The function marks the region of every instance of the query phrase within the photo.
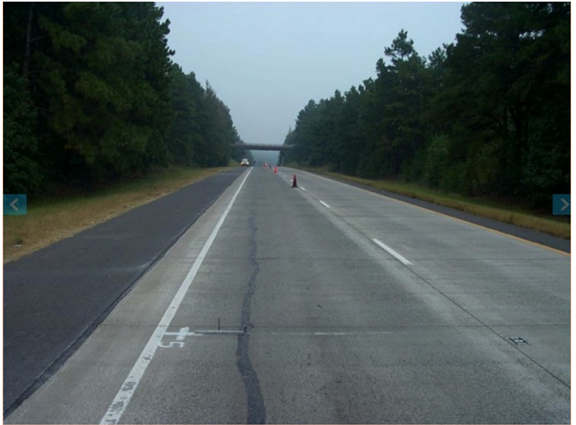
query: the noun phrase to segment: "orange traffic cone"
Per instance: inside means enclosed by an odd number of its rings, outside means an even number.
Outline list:
[[[274,173],[277,174],[278,172],[277,166],[275,166],[274,169]]]
[[[297,181],[295,173],[293,176],[292,184],[292,188],[296,188],[298,187],[297,185]]]

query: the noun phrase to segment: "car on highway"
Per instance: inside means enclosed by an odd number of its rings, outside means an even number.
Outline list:
[[[244,160],[243,158],[240,165],[243,166],[249,166],[250,164],[248,159],[244,158]]]

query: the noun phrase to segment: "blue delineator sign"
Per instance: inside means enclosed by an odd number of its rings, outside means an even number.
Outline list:
[[[554,194],[553,197],[553,215],[570,215],[570,194]]]
[[[3,194],[4,211],[4,215],[27,215],[27,195],[23,194]]]

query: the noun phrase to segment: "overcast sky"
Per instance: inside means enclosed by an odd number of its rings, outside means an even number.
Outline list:
[[[181,66],[185,73],[193,72],[203,85],[208,81],[219,97],[230,109],[235,126],[244,142],[251,143],[282,144],[290,127],[294,128],[298,113],[312,99],[316,101],[331,97],[337,89],[343,93],[370,77],[375,77],[375,64],[401,29],[405,29],[419,54],[427,57],[434,49],[455,41],[455,35],[461,31],[460,10],[462,3],[217,3],[157,2],[158,6],[164,6],[164,18],[170,19],[169,47],[177,52],[172,59]]]

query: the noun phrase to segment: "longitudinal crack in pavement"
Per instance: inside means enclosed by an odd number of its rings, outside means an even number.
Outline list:
[[[237,336],[237,349],[236,353],[238,369],[242,377],[247,397],[247,413],[248,411],[247,423],[252,424],[262,424],[266,422],[266,410],[257,374],[251,363],[249,353],[250,331],[253,326],[251,319],[251,303],[255,290],[255,283],[260,270],[259,264],[256,260],[257,249],[256,240],[256,234],[257,228],[254,222],[254,214],[249,218],[250,236],[250,252],[249,257],[254,269],[249,281],[247,290],[244,298],[242,307],[241,328],[246,331],[242,334]]]

